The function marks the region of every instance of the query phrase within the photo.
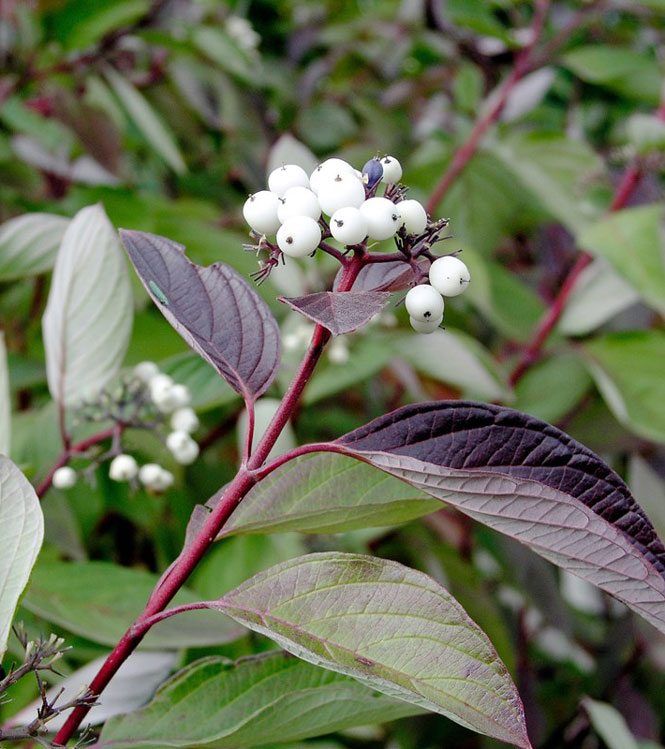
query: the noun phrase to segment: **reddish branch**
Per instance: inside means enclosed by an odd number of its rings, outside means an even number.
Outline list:
[[[561,288],[538,325],[532,340],[524,350],[508,381],[512,387],[518,383],[531,366],[539,359],[543,347],[553,329],[559,321],[569,297],[581,273],[591,262],[593,258],[588,252],[582,252],[566,278]],[[642,163],[637,157],[624,174],[617,187],[607,212],[615,212],[625,207],[642,174]],[[665,122],[665,86],[661,103],[656,113],[658,119]]]
[[[495,123],[504,107],[509,96],[521,78],[533,68],[531,63],[534,50],[542,35],[544,24],[551,0],[539,0],[536,4],[534,16],[531,28],[531,40],[518,56],[511,73],[499,90],[495,102],[490,109],[477,120],[469,137],[462,147],[456,152],[448,168],[432,192],[426,206],[427,213],[433,214],[437,206],[456,179],[474,155],[483,136],[490,126]]]

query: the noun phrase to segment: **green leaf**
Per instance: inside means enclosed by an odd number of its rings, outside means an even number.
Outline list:
[[[662,373],[665,360],[665,333],[653,330],[610,334],[587,342],[583,348],[587,355],[586,360],[592,375],[607,404],[619,421],[638,435],[657,442],[665,443],[665,378]]]
[[[163,120],[155,111],[145,97],[123,76],[112,68],[108,66],[105,71],[105,77],[113,90],[139,131],[143,134],[146,141],[177,174],[184,174],[187,170],[185,163],[176,143],[174,136]]]
[[[259,68],[254,62],[229,34],[218,28],[199,26],[192,31],[192,41],[194,46],[223,70],[255,86],[258,82]]]
[[[492,144],[492,150],[514,174],[531,194],[538,198],[543,208],[572,232],[577,233],[598,215],[598,211],[586,198],[586,188],[590,179],[603,171],[601,159],[583,142],[548,133],[533,132],[513,134]]]
[[[129,340],[133,314],[131,288],[126,265],[116,233],[100,204],[80,210],[66,229],[56,261],[47,305],[43,320],[43,328],[49,390],[56,401],[69,405],[95,394],[118,372]]]
[[[628,469],[628,483],[633,493],[653,524],[660,538],[665,538],[665,482],[651,467],[648,462],[637,454],[633,454],[630,458]]]
[[[416,370],[437,381],[449,383],[460,389],[462,395],[490,401],[507,399],[507,388],[494,368],[491,356],[476,340],[460,331],[447,329],[437,331],[427,336],[416,336],[409,334],[398,340],[395,347],[400,356],[410,363]]]
[[[586,82],[603,86],[628,98],[657,106],[659,102],[662,82],[662,76],[655,58],[628,48],[615,45],[594,44],[588,46],[580,47],[564,55],[562,59],[563,63]]]
[[[569,413],[576,406],[592,385],[592,381],[580,357],[575,352],[566,351],[556,354],[544,361],[537,364],[527,371],[515,388],[516,400],[512,405],[517,409],[549,422],[555,423]]]
[[[416,707],[374,692],[351,678],[318,668],[281,652],[271,652],[234,661],[220,657],[208,657],[190,664],[160,687],[151,703],[135,712],[111,719],[103,729],[100,746],[127,747],[252,747],[268,741],[277,743],[326,734],[353,726],[384,722],[420,712]],[[183,720],[183,716],[194,716],[198,718]]]
[[[9,384],[9,376],[7,360],[7,353],[4,338],[4,333],[0,330],[0,454],[6,456],[10,454],[11,434],[11,404]]]
[[[32,613],[71,632],[103,645],[114,646],[142,611],[158,580],[157,575],[100,561],[78,562],[40,561],[36,566],[22,605]],[[227,618],[221,622],[205,612],[194,611],[181,614],[156,625],[141,644],[150,649],[163,649],[214,645],[234,640],[243,633]],[[198,597],[188,589],[184,589],[174,598],[174,606],[198,601]]]
[[[308,145],[317,150],[326,151],[333,149],[356,135],[357,126],[347,106],[329,100],[323,100],[301,109],[298,120],[298,129],[301,137]]]
[[[191,406],[198,411],[204,411],[229,404],[239,399],[238,395],[212,367],[198,355],[190,352],[186,352],[168,358],[160,362],[160,369],[168,374],[177,382],[186,385],[192,394]],[[160,318],[160,324],[163,328],[163,322]]]
[[[21,472],[8,458],[0,455],[0,527],[2,531],[2,543],[0,543],[0,662],[5,654],[8,636],[17,604],[30,576],[34,564],[42,544],[44,528],[42,511],[34,489]]]
[[[590,332],[609,320],[617,314],[639,301],[640,297],[638,292],[602,258],[598,258],[585,268],[578,277],[568,298],[556,329],[564,335],[575,336],[583,335]]]
[[[326,553],[302,556],[262,572],[211,605],[252,629],[265,635],[308,662],[350,676],[387,695],[400,698],[425,709],[442,714],[471,729],[523,747],[530,747],[520,698],[510,677],[485,634],[475,625],[448,592],[428,576],[392,561],[352,554]]]
[[[665,310],[665,245],[663,231],[663,222],[664,212],[661,204],[650,205],[624,209],[605,218],[587,229],[579,238],[581,246],[598,256],[606,258],[620,275],[635,288],[646,302],[663,314]]]
[[[586,697],[581,702],[587,713],[595,730],[609,749],[638,749],[637,741],[630,731],[621,713],[609,704]]]
[[[348,457],[326,452],[300,458],[286,463],[253,487],[231,516],[224,529],[222,536],[293,531],[308,533],[334,533],[370,527],[379,527],[403,523],[441,508],[439,502],[378,470]]]
[[[5,281],[39,274],[50,270],[53,266],[60,243],[69,222],[68,218],[46,213],[30,213],[8,220],[0,226],[0,280]]]
[[[23,103],[16,95],[7,99],[0,108],[0,120],[12,131],[30,136],[36,140],[49,152],[68,153],[74,143],[74,137],[70,130],[54,119],[45,117]]]

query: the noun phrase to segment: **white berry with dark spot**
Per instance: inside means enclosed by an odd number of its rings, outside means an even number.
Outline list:
[[[317,221],[321,215],[321,208],[316,195],[308,188],[300,186],[295,186],[287,190],[283,197],[279,199],[280,203],[278,207],[278,217],[281,223],[283,223],[290,218],[297,216],[308,216]]]
[[[402,168],[400,163],[394,156],[387,155],[381,159],[381,164],[383,168],[383,179],[384,183],[398,183],[402,176]]]
[[[268,178],[268,189],[279,197],[283,197],[287,190],[295,186],[309,187],[309,178],[304,169],[297,165],[291,164],[280,166],[272,171]]]
[[[296,216],[285,221],[277,232],[277,243],[281,251],[290,257],[301,258],[310,254],[316,250],[321,239],[321,228],[315,220],[308,216]]]
[[[279,198],[275,193],[265,190],[252,194],[245,203],[243,207],[243,215],[247,223],[253,230],[259,234],[271,235],[275,233],[281,224],[278,216]]]
[[[399,206],[386,198],[382,197],[374,197],[367,200],[360,206],[360,210],[367,222],[367,233],[370,238],[376,240],[384,240],[394,236],[401,224],[401,215]]]
[[[425,322],[430,322],[437,319],[443,315],[444,307],[444,300],[440,293],[430,285],[425,284],[412,287],[407,294],[405,300],[405,305],[410,317],[418,321]]]
[[[443,319],[443,314],[439,317],[430,321],[423,321],[410,317],[410,324],[415,331],[421,334],[430,334],[436,331],[440,325]]]
[[[432,263],[429,273],[429,279],[431,284],[440,294],[450,297],[458,296],[466,290],[470,281],[470,274],[466,264],[454,256],[451,255],[438,258]]]
[[[347,173],[354,174],[355,170],[351,164],[339,158],[330,158],[317,166],[310,176],[309,183],[310,189],[317,195],[321,182],[325,176]]]
[[[352,173],[339,173],[329,172],[324,175],[318,189],[318,199],[322,210],[326,215],[331,216],[338,210],[345,207],[360,207],[365,200],[365,188],[361,180]]]
[[[419,234],[423,233],[427,226],[428,221],[425,209],[419,201],[413,199],[409,199],[400,202],[398,206],[400,210],[403,225],[407,233],[412,234]]]
[[[349,206],[338,210],[331,216],[330,223],[330,230],[334,239],[347,246],[361,243],[367,235],[367,221],[361,211],[357,208]]]

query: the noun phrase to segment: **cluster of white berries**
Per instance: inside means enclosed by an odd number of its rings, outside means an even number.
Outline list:
[[[451,297],[458,296],[466,290],[470,281],[470,274],[466,265],[454,255],[449,255],[437,258],[431,265],[429,272],[429,284],[421,284],[410,289],[405,298],[405,305],[410,316],[410,323],[416,332],[427,334],[434,332],[442,322],[444,309],[444,297]]]
[[[170,429],[165,441],[168,449],[179,464],[188,465],[194,462],[199,454],[199,445],[190,435],[199,428],[199,421],[195,412],[189,405],[191,398],[189,390],[186,386],[175,382],[169,375],[162,373],[154,362],[146,361],[139,364],[133,369],[133,375],[144,387],[150,402],[158,412],[169,419]],[[139,466],[134,456],[122,453],[115,456],[109,466],[109,477],[116,482],[128,482],[137,479],[148,491],[163,492],[173,484],[174,478],[173,474],[156,463],[150,463]],[[55,471],[52,478],[53,487],[60,489],[70,489],[77,483],[78,473],[71,466],[62,466]]]
[[[277,246],[286,255],[293,257],[305,257],[316,250],[322,238],[321,215],[328,216],[331,236],[345,246],[358,245],[368,238],[378,241],[392,238],[403,226],[408,234],[421,234],[427,226],[428,220],[424,207],[417,200],[406,200],[396,203],[385,197],[379,197],[374,194],[377,183],[396,184],[402,176],[402,169],[398,160],[391,156],[386,156],[381,159],[375,158],[366,163],[362,171],[356,170],[350,163],[338,158],[330,158],[321,164],[309,175],[299,166],[292,164],[284,165],[274,170],[268,177],[268,190],[262,190],[250,196],[243,206],[244,218],[253,230],[260,235],[276,235]]]

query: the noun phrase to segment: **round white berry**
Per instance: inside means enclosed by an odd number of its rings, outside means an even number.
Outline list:
[[[344,245],[355,245],[363,241],[367,235],[367,221],[360,209],[349,206],[338,210],[331,216],[330,223],[330,230],[333,237],[338,241]]]
[[[350,357],[348,346],[343,339],[337,338],[331,344],[328,351],[328,357],[330,362],[337,365],[346,364]]]
[[[149,361],[143,361],[136,365],[133,370],[133,375],[147,385],[155,375],[159,374],[159,369],[156,363]]]
[[[168,413],[172,411],[180,405],[177,391],[174,397],[173,390],[175,386],[171,377],[165,374],[161,373],[154,376],[149,383],[149,389],[150,397],[155,406],[163,413]]]
[[[387,155],[381,159],[381,164],[383,168],[383,181],[386,183],[397,183],[402,176],[402,168],[400,163],[394,156]]]
[[[124,482],[132,479],[138,474],[138,465],[133,456],[122,454],[115,457],[111,462],[109,469],[109,476],[113,481]]]
[[[422,284],[424,285],[418,285],[410,289],[405,298],[405,305],[410,317],[418,321],[428,322],[437,319],[443,315],[444,307],[444,300],[440,293],[430,285]]]
[[[430,321],[423,321],[410,317],[410,324],[415,331],[422,334],[429,334],[437,330],[443,319],[443,314],[439,317]]]
[[[142,466],[139,470],[138,476],[141,483],[147,488],[154,491],[164,491],[172,485],[174,478],[171,473],[159,465],[154,463],[149,463]]]
[[[77,474],[75,470],[68,466],[62,466],[55,471],[52,478],[52,485],[58,489],[67,489],[71,488],[76,484],[77,478]]]
[[[318,191],[318,198],[322,210],[326,215],[330,216],[340,209],[346,207],[360,207],[365,200],[365,188],[361,180],[352,173],[344,173],[326,172],[320,183]]]
[[[259,234],[271,235],[275,233],[279,227],[280,223],[278,216],[279,198],[275,193],[265,190],[254,193],[248,198],[243,207],[243,215],[246,221],[253,230]]]
[[[402,219],[402,223],[408,234],[421,234],[425,229],[427,225],[427,213],[421,203],[413,199],[409,199],[403,201],[398,204]]]
[[[167,436],[166,443],[167,447],[179,464],[188,465],[198,457],[199,451],[199,446],[186,431],[174,431]]]
[[[310,176],[309,183],[310,189],[317,195],[319,187],[324,176],[330,172],[333,172],[333,176],[343,173],[354,173],[354,169],[352,165],[342,159],[336,158],[330,158],[317,166]]]
[[[289,188],[280,200],[280,204],[278,208],[278,214],[279,220],[283,223],[288,219],[297,216],[309,216],[317,222],[321,215],[321,209],[317,197],[310,189],[300,186]]]
[[[438,258],[432,263],[429,273],[429,280],[433,287],[442,295],[452,297],[459,295],[465,291],[470,281],[470,274],[466,265],[456,257],[451,255]]]
[[[295,186],[300,186],[307,187],[309,184],[309,178],[305,170],[299,166],[292,164],[280,166],[271,173],[268,178],[268,186],[270,191],[279,197],[283,197],[287,190]]]
[[[170,394],[170,399],[173,404],[173,408],[169,409],[180,408],[188,406],[191,400],[191,394],[189,388],[182,384],[174,384],[171,389]]]
[[[188,407],[182,407],[174,411],[171,417],[170,423],[173,430],[191,433],[195,432],[199,426],[199,420],[194,410]]]
[[[315,251],[321,239],[321,229],[318,223],[312,218],[308,216],[297,216],[288,219],[282,225],[276,235],[278,245],[284,254],[293,257],[304,257]]]
[[[384,197],[374,197],[367,200],[360,206],[360,210],[367,222],[367,232],[370,238],[377,240],[385,240],[395,235],[401,223],[401,217],[399,206]]]

